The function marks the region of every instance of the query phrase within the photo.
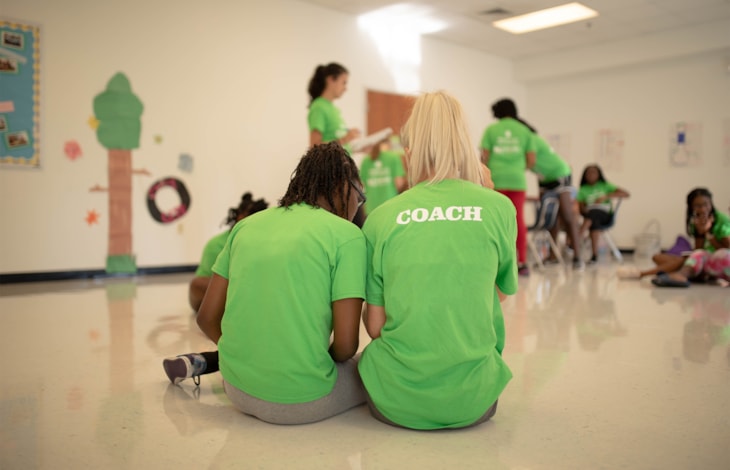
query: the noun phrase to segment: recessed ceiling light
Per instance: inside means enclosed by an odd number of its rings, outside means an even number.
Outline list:
[[[557,26],[574,22],[593,17],[598,16],[598,12],[587,7],[579,3],[575,2],[530,13],[501,20],[495,21],[492,24],[496,27],[514,34],[519,34]]]

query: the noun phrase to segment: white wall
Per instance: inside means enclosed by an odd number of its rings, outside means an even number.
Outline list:
[[[725,162],[730,158],[728,144],[723,147],[723,120],[730,119],[730,76],[727,51],[717,50],[657,60],[600,70],[576,71],[570,75],[560,74],[560,66],[544,72],[547,79],[537,79],[528,83],[529,109],[523,115],[543,134],[565,134],[571,137],[571,150],[568,156],[578,181],[585,165],[597,160],[595,139],[597,130],[606,128],[623,130],[625,142],[623,168],[619,171],[606,171],[606,178],[630,191],[633,197],[622,205],[617,224],[613,230],[614,238],[621,247],[634,247],[634,235],[641,232],[650,219],[655,218],[661,223],[663,247],[670,246],[678,234],[684,233],[685,205],[686,194],[696,186],[706,186],[712,191],[717,208],[727,212],[730,201],[730,167]],[[694,168],[678,168],[669,165],[670,126],[679,121],[699,122],[702,126],[702,165]],[[593,61],[590,51],[562,55],[559,63]],[[674,45],[666,41],[662,46],[670,51]],[[543,66],[549,67],[549,57],[542,59]]]
[[[96,184],[106,186],[107,154],[86,122],[92,114],[92,101],[116,71],[124,72],[144,104],[142,143],[133,153],[134,168],[150,170],[152,176],[133,176],[133,245],[139,267],[197,264],[204,242],[219,230],[220,222],[246,189],[274,204],[285,190],[291,171],[307,146],[306,111],[306,85],[316,64],[338,60],[351,70],[349,91],[338,103],[348,124],[362,128],[366,121],[366,89],[399,92],[368,35],[357,29],[356,18],[294,1],[176,0],[101,2],[94,0],[4,0],[2,16],[37,23],[42,27],[41,170],[0,169],[0,273],[104,269],[107,240],[107,202],[105,193],[91,193],[87,190]],[[483,128],[491,122],[489,103],[506,94],[524,103],[526,90],[513,79],[510,61],[429,39],[423,41],[422,63],[418,72],[422,90],[447,89],[462,100],[471,123],[475,147]],[[191,210],[175,224],[162,225],[151,220],[143,198],[152,181],[167,175],[181,178],[192,194]],[[64,141],[76,138],[84,150],[83,157],[72,163],[63,154]],[[195,158],[192,174],[177,170],[178,154],[189,153]],[[157,203],[165,209],[177,204],[177,196],[160,191]],[[87,227],[84,217],[91,208],[101,213],[101,224]],[[161,144],[154,143],[156,133],[164,137]]]

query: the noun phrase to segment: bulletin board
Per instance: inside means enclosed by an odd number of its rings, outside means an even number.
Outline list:
[[[40,168],[40,57],[39,48],[40,30],[38,26],[0,18],[0,167],[17,167]]]

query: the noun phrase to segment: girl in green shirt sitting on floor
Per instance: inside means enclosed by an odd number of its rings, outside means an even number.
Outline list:
[[[191,281],[189,285],[189,302],[195,313],[197,313],[206,291],[212,275],[212,267],[218,255],[223,248],[226,240],[230,231],[235,224],[246,217],[267,208],[269,204],[264,199],[254,200],[251,193],[247,192],[242,196],[240,204],[236,207],[230,208],[227,218],[225,222],[229,229],[220,233],[209,240],[204,247],[201,260],[195,272],[195,276]]]
[[[197,378],[218,369],[218,354],[225,392],[235,407],[242,412],[274,424],[299,424],[315,422],[335,415],[366,402],[353,357],[358,348],[360,316],[365,293],[366,253],[364,234],[350,221],[365,200],[356,164],[338,143],[313,146],[301,160],[278,207],[265,210],[247,218],[235,225],[213,267],[213,277],[196,319],[200,328],[220,349],[214,357],[193,353],[166,359],[162,364],[173,385],[189,377]]]
[[[359,365],[359,371],[368,395],[371,412],[375,418],[389,424],[414,429],[460,428],[479,424],[491,418],[496,411],[497,400],[512,375],[501,355],[506,340],[500,297],[517,291],[517,267],[516,254],[517,220],[515,207],[507,197],[483,186],[491,185],[473,147],[460,103],[445,92],[426,93],[417,99],[402,134],[407,160],[410,189],[379,207],[366,220],[363,229],[367,242],[367,307],[363,320],[367,331],[373,340],[364,350]]]

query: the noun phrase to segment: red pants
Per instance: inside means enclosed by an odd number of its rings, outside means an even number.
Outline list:
[[[508,197],[512,202],[516,209],[517,227],[517,235],[516,244],[518,259],[518,263],[521,265],[527,263],[527,228],[524,219],[524,205],[526,197],[526,191],[506,190],[496,190],[500,193]]]

